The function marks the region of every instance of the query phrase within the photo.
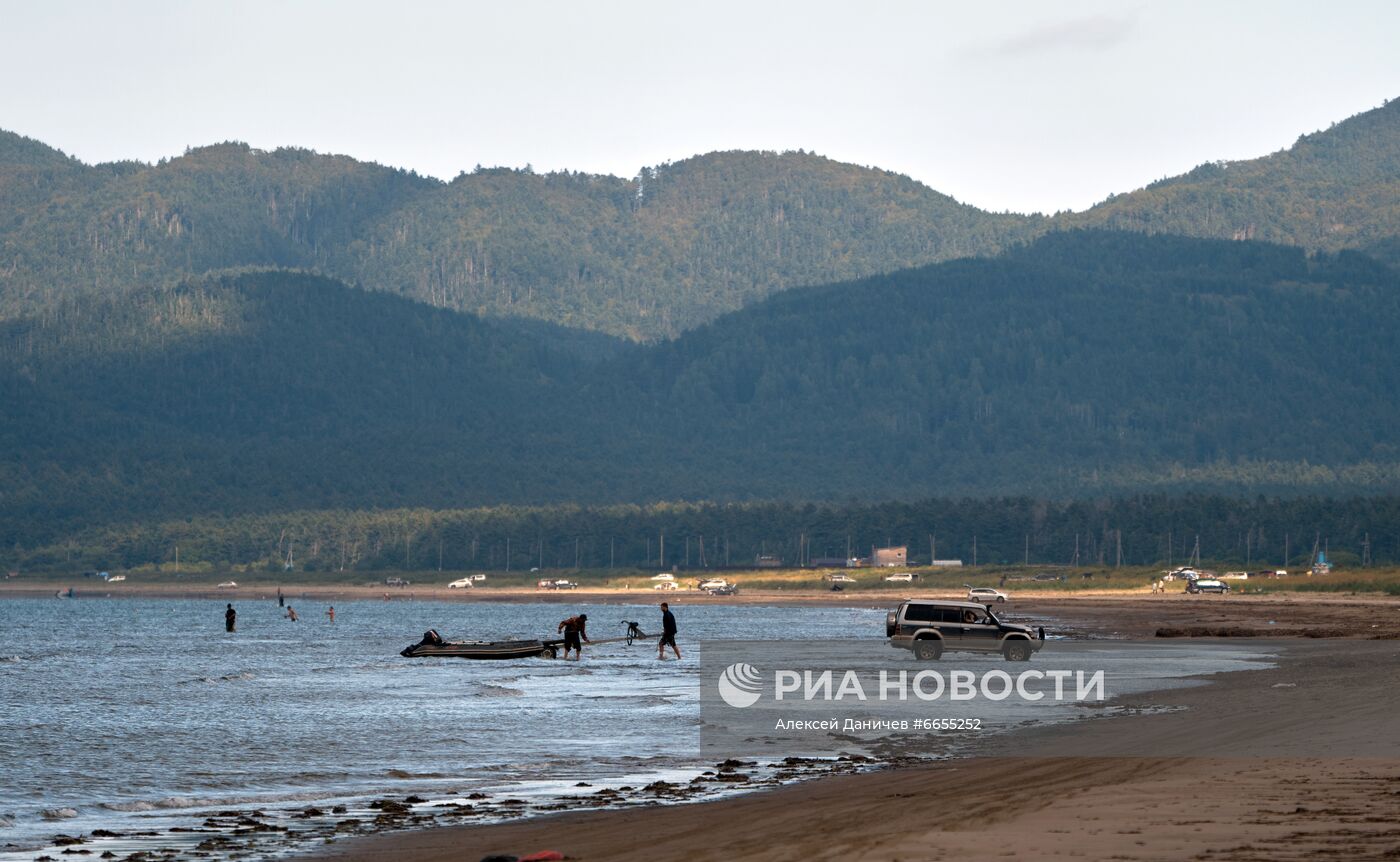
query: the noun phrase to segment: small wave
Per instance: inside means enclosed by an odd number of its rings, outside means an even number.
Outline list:
[[[23,660],[23,657],[16,655],[5,655],[0,657],[0,663],[17,663]]]
[[[499,697],[508,696],[512,697],[524,695],[524,691],[520,689],[494,684],[485,684],[478,687],[477,696],[488,697]]]
[[[55,808],[45,809],[41,811],[41,817],[46,820],[60,820],[73,818],[78,816],[79,812],[75,809],[70,807]]]
[[[390,769],[385,774],[387,777],[397,779],[442,779],[454,777],[445,773],[422,773],[414,772],[398,769]]]
[[[123,812],[141,812],[154,810],[157,806],[147,801],[139,801],[121,802],[112,802],[102,803],[101,807],[109,810]]]
[[[0,815],[0,828],[10,828],[14,826],[16,821],[14,817],[10,815]]]

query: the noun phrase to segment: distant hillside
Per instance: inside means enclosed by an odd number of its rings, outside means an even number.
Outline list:
[[[262,153],[239,143],[201,148],[157,165],[82,165],[36,143],[10,134],[0,142],[0,263],[0,315],[21,314],[71,296],[117,293],[239,265],[314,268],[350,281],[443,307],[495,316],[519,316],[646,340],[671,335],[779,289],[865,275],[958,256],[993,252],[1037,222],[1031,217],[986,214],[897,175],[799,153],[718,153],[645,170],[636,179],[499,169],[479,170],[447,184],[343,157],[290,149]]]
[[[852,282],[784,292],[660,345],[621,347],[442,310],[294,272],[226,275],[101,303],[71,303],[0,325],[0,447],[0,544],[29,544],[75,524],[296,509],[709,499],[849,500],[1017,493],[1060,497],[1189,489],[1292,494],[1399,491],[1400,363],[1392,344],[1400,325],[1400,275],[1355,252],[1316,256],[1272,244],[1068,231],[994,259],[962,260]]]
[[[1042,493],[1067,494],[1185,487],[1294,493],[1318,485],[1356,489],[1396,483],[1399,367],[1393,336],[1400,323],[1400,275],[1356,253],[1308,259],[1302,250],[1280,246],[1115,233],[1050,234],[1032,246],[995,259],[957,261],[861,281],[783,294],[637,355],[622,373],[666,409],[651,420],[682,452],[692,439],[721,452],[735,479],[711,490],[774,496]],[[1344,477],[1333,468],[1370,464]]]
[[[1301,136],[1291,148],[1258,159],[1207,163],[1184,175],[1160,181],[1141,190],[1114,197],[1082,214],[1060,216],[1056,226],[1090,226],[1227,239],[1253,239],[1325,250],[1361,248],[1388,255],[1400,237],[1400,99],[1358,115],[1317,133]]]
[[[289,148],[265,153],[235,142],[199,148],[155,165],[124,163],[87,166],[33,140],[0,131],[0,318],[26,314],[72,297],[115,294],[176,282],[222,268],[248,266],[314,269],[364,287],[485,316],[528,318],[645,341],[671,337],[782,289],[858,278],[960,257],[992,255],[1054,229],[1091,226],[1216,238],[1258,239],[1324,250],[1359,248],[1400,263],[1400,101],[1303,137],[1289,150],[1251,161],[1212,163],[1078,213],[1046,217],[989,213],[958,202],[906,177],[804,153],[718,152],[642,170],[634,178],[482,168],[446,183],[352,159]]]

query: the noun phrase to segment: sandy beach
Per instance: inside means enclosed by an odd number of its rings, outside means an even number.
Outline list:
[[[442,862],[555,850],[579,860],[902,860],[1019,858],[1161,860],[1395,859],[1400,853],[1400,700],[1390,681],[1400,649],[1400,603],[1374,598],[1189,601],[1172,597],[1108,598],[1046,599],[1035,607],[1109,634],[1149,635],[1161,628],[1246,631],[1292,636],[1274,668],[1224,675],[1201,687],[1151,693],[1135,704],[1152,710],[1098,721],[1090,737],[1066,725],[1026,731],[1004,755],[830,777],[716,801],[609,811],[580,811],[499,824],[453,826],[356,838],[326,845],[307,859]]]

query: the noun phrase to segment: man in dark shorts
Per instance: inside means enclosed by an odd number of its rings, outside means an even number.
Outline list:
[[[236,626],[236,611],[229,602],[225,614],[226,632],[235,632]]]
[[[677,660],[682,658],[676,642],[677,626],[675,618],[666,602],[662,602],[660,606],[663,614],[662,621],[663,630],[658,645],[658,660],[664,660],[664,648],[669,644],[672,648]]]
[[[560,622],[558,628],[564,634],[564,658],[568,660],[570,649],[575,651],[575,660],[581,659],[581,643],[589,641],[586,631],[587,614],[580,614]]]

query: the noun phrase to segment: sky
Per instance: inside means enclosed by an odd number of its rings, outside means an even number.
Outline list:
[[[635,176],[640,168],[715,150],[809,150],[843,161],[893,170],[983,209],[1025,212],[1077,209],[1211,160],[1252,158],[1287,147],[1303,135],[1400,96],[1400,2],[1236,0],[973,2],[544,2],[362,2],[295,2],[0,0],[0,128],[35,138],[88,162],[173,157],[194,146],[235,139],[266,149],[289,145],[345,154],[446,179],[482,164]]]

